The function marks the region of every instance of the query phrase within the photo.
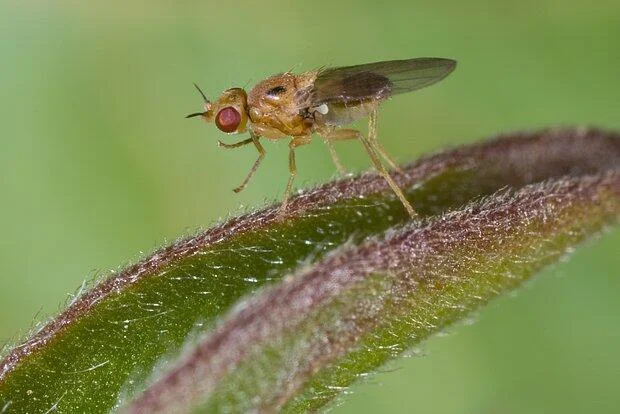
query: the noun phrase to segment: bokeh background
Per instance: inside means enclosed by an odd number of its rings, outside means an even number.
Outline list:
[[[231,86],[248,86],[275,72],[421,56],[451,57],[460,61],[456,72],[440,84],[413,94],[399,96],[384,105],[379,118],[380,135],[386,147],[400,160],[507,131],[573,123],[620,129],[620,3],[616,0],[430,1],[288,1],[232,2],[191,1],[61,2],[3,0],[0,11],[0,344],[20,336],[35,322],[52,314],[84,281],[116,269],[169,241],[231,214],[281,196],[287,177],[287,144],[266,143],[267,157],[251,185],[241,195],[232,194],[256,156],[252,147],[229,151],[216,147],[216,139],[225,138],[215,128],[182,116],[201,109],[201,100],[191,84],[196,81],[210,97]],[[619,407],[620,355],[620,233],[616,231],[578,250],[568,261],[546,271],[515,295],[497,300],[478,314],[474,325],[459,325],[431,340],[352,390],[333,412],[436,413],[612,413]],[[298,186],[307,187],[335,176],[328,152],[319,140],[298,151]],[[354,171],[368,168],[368,161],[355,141],[337,144],[344,163]]]

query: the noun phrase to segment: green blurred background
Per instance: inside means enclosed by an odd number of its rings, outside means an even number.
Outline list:
[[[206,2],[57,2],[4,0],[0,4],[0,208],[0,344],[20,336],[35,322],[53,313],[84,281],[120,268],[158,246],[226,216],[280,197],[287,177],[286,143],[266,143],[268,155],[253,182],[242,195],[232,194],[256,156],[251,148],[228,151],[216,147],[216,139],[235,140],[196,120],[184,120],[184,115],[201,109],[201,99],[191,85],[196,80],[210,97],[231,86],[249,86],[271,74],[293,68],[297,70],[421,56],[451,57],[460,61],[456,73],[441,83],[418,93],[400,96],[385,104],[379,118],[380,137],[391,152],[404,161],[440,148],[472,141],[501,132],[562,124],[583,124],[620,129],[620,3],[616,1],[406,1]],[[470,413],[616,413],[620,402],[620,330],[620,233],[615,231],[577,251],[568,261],[550,270],[512,297],[501,298],[479,313],[473,326],[458,326],[428,341],[408,359],[401,359],[350,392],[335,413],[371,412]],[[298,186],[307,187],[335,176],[326,148],[318,141],[298,151]],[[354,171],[368,168],[368,161],[355,141],[337,144],[344,163]]]

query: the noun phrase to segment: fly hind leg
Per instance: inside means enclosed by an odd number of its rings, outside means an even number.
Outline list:
[[[409,202],[405,197],[402,191],[394,181],[385,168],[385,167],[381,162],[373,142],[361,135],[360,139],[373,164],[378,172],[383,177],[404,206],[411,218],[415,218],[417,214]]]
[[[327,140],[359,139],[370,158],[373,165],[377,171],[386,181],[403,205],[411,217],[415,218],[417,214],[402,192],[402,191],[394,181],[382,163],[378,152],[381,153],[376,146],[376,135],[374,140],[367,138],[357,130],[349,129],[341,129],[326,133],[323,137]]]
[[[294,137],[289,143],[289,177],[285,191],[282,203],[278,214],[282,216],[286,209],[288,202],[292,189],[293,182],[297,172],[295,157],[295,148],[304,145],[311,143],[311,136],[298,136]]]

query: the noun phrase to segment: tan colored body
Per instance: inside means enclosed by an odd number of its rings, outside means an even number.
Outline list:
[[[300,74],[285,73],[271,77],[257,84],[250,92],[247,99],[249,118],[251,122],[251,128],[255,134],[270,139],[301,136],[333,130],[335,127],[351,123],[368,115],[378,107],[379,100],[368,100],[346,105],[341,103],[325,104],[325,108],[316,108],[306,105],[307,97],[304,91],[310,90],[318,73],[314,71]],[[269,94],[275,87],[281,87],[286,90],[278,94]],[[321,114],[321,110],[327,111]]]
[[[276,139],[287,137],[303,136],[311,134],[313,129],[313,121],[303,116],[303,110],[299,109],[300,100],[298,94],[312,86],[317,73],[309,73],[297,75],[289,73],[273,76],[257,84],[248,94],[247,107],[248,114],[252,124],[251,128],[256,135],[263,136],[269,139]],[[275,89],[279,93],[273,93]]]
[[[314,133],[323,137],[337,168],[341,174],[347,174],[340,161],[331,142],[341,140],[360,139],[379,173],[382,174],[412,217],[417,215],[380,161],[378,153],[397,171],[397,166],[381,145],[376,140],[376,112],[381,99],[368,99],[350,104],[336,103],[323,104],[317,107],[309,105],[309,94],[318,72],[314,71],[296,75],[288,72],[270,77],[259,83],[246,95],[244,90],[237,88],[227,90],[218,101],[206,103],[204,115],[208,121],[223,108],[233,106],[241,115],[239,126],[232,134],[250,131],[251,138],[232,144],[225,144],[219,140],[219,146],[233,149],[253,142],[260,155],[243,182],[233,190],[238,193],[245,187],[265,156],[265,151],[257,138],[262,137],[272,140],[276,140],[290,137],[289,168],[290,174],[280,212],[284,213],[296,173],[295,148],[310,143]],[[349,129],[338,129],[339,126],[351,123],[366,116],[370,116],[368,139],[358,131]]]
[[[313,134],[320,135],[324,140],[339,171],[345,173],[333,146],[333,141],[359,139],[376,169],[384,178],[412,217],[417,215],[381,162],[381,156],[394,170],[399,171],[396,164],[377,140],[376,115],[379,104],[393,94],[407,92],[436,82],[451,72],[455,64],[453,60],[438,58],[419,58],[399,61],[391,61],[293,74],[288,72],[272,76],[258,83],[248,94],[241,88],[227,89],[217,101],[211,103],[198,88],[205,101],[204,112],[191,114],[187,117],[201,116],[208,122],[214,121],[221,131],[231,134],[250,132],[250,138],[233,144],[218,143],[225,148],[235,148],[252,143],[260,154],[243,182],[234,191],[241,191],[255,172],[266,153],[258,138],[274,140],[290,137],[289,168],[290,174],[280,212],[284,214],[296,172],[295,148],[310,143]],[[356,130],[340,128],[367,115],[369,119],[368,137]]]

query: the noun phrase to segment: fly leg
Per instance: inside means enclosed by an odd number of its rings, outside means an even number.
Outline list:
[[[324,139],[324,141],[327,146],[333,161],[337,169],[341,175],[346,175],[347,172],[341,163],[333,145],[333,141],[337,141],[355,139],[359,139],[360,132],[352,129],[338,129],[336,130],[323,130],[318,132]]]
[[[402,192],[402,191],[394,181],[380,160],[373,142],[361,135],[360,134],[360,139],[373,164],[377,170],[383,177],[399,199],[409,214],[411,218],[415,218],[417,214]]]
[[[226,144],[220,141],[218,141],[219,146],[229,149],[240,147],[248,144],[253,143],[258,151],[259,155],[243,182],[237,187],[232,190],[236,193],[238,193],[244,189],[251,178],[259,166],[266,153],[259,141],[259,136],[255,135],[254,133],[250,132],[251,137],[245,140],[232,144]]]
[[[243,146],[253,142],[253,138],[249,138],[236,143],[231,144],[227,144],[219,140],[218,141],[218,146],[228,149],[231,149]]]
[[[385,167],[381,162],[376,145],[376,138],[374,141],[369,138],[364,137],[359,131],[351,129],[340,129],[323,136],[327,140],[359,139],[370,158],[376,170],[386,181],[403,205],[411,217],[415,218],[417,214],[400,189],[389,174]]]
[[[402,170],[394,160],[387,152],[377,138],[377,110],[375,109],[369,114],[368,140],[372,143],[376,150],[390,166],[393,169],[397,171],[402,173]]]
[[[330,155],[335,166],[338,171],[341,175],[346,175],[347,173],[346,169],[343,166],[333,145],[332,141],[328,139],[324,139],[324,141],[330,153]]]
[[[307,136],[301,136],[293,137],[289,144],[289,173],[290,173],[285,192],[281,206],[278,213],[279,216],[282,216],[286,209],[292,188],[292,185],[297,172],[295,157],[295,148],[304,145],[311,143],[311,136],[309,135]]]

